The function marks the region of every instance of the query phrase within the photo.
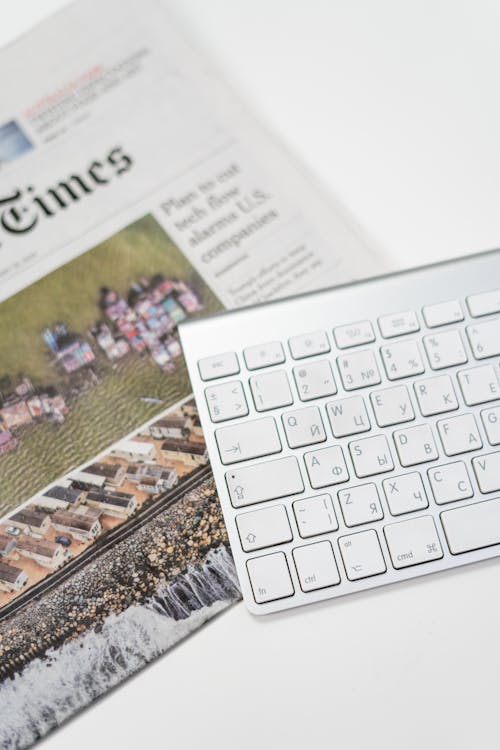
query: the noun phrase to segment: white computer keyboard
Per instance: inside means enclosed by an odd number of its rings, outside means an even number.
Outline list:
[[[181,336],[245,601],[253,613],[262,614],[333,597],[500,555],[500,250],[461,260],[215,316],[181,326]]]

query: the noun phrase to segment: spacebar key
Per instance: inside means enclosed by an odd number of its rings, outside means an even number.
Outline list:
[[[500,543],[500,498],[484,501],[470,505],[442,512],[441,517],[445,533],[451,553],[455,555],[495,545]]]
[[[215,434],[222,463],[227,465],[242,461],[261,457],[281,452],[282,447],[274,418],[270,417],[245,422],[232,426],[216,429]]]

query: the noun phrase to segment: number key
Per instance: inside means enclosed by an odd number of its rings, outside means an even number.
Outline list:
[[[375,357],[373,352],[369,350],[365,350],[344,355],[338,358],[338,365],[344,388],[349,391],[379,384],[381,380]]]
[[[396,380],[423,373],[424,369],[418,346],[416,341],[403,341],[389,346],[382,347],[381,354],[389,380]]]
[[[248,415],[248,408],[245,396],[241,382],[237,381],[230,382],[205,388],[205,394],[211,418],[215,423]]]
[[[250,378],[250,385],[255,405],[256,410],[260,412],[274,409],[292,404],[293,400],[286,372],[282,370],[279,370],[254,376]]]
[[[337,388],[330,363],[326,359],[298,366],[293,368],[293,372],[299,396],[302,401],[307,401],[337,394]]]

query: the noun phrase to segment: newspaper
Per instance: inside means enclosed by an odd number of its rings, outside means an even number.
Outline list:
[[[0,53],[0,603],[0,747],[24,748],[240,598],[238,585],[177,334],[177,324],[187,318],[341,282],[380,270],[381,260],[356,229],[258,125],[202,57],[191,49],[160,1],[87,0],[67,8]]]

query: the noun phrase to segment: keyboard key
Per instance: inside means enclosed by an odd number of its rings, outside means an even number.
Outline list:
[[[483,445],[474,416],[471,414],[464,414],[450,419],[438,421],[437,426],[446,456],[452,456],[480,449]]]
[[[477,457],[473,459],[473,467],[475,472],[479,487],[482,493],[488,493],[500,490],[500,452],[497,452]]]
[[[379,326],[381,333],[384,338],[391,338],[419,331],[420,327],[416,314],[412,311],[407,311],[399,313],[384,316],[379,319]]]
[[[233,507],[238,508],[252,504],[294,495],[304,491],[304,486],[297,459],[293,456],[265,462],[257,464],[233,469],[227,472],[225,476],[230,499]]]
[[[310,407],[283,413],[282,420],[288,444],[290,448],[296,448],[323,442],[327,439],[320,413],[318,407]]]
[[[455,300],[428,306],[423,308],[423,317],[428,328],[433,328],[463,321],[464,317],[462,309],[459,301]]]
[[[381,381],[379,372],[374,353],[369,349],[344,355],[338,358],[338,365],[344,389],[348,391],[379,384]]]
[[[475,359],[480,360],[500,355],[500,319],[490,321],[474,325],[467,328],[467,333],[469,340]]]
[[[394,432],[394,439],[401,464],[404,467],[414,466],[425,462],[434,460],[438,458],[438,453],[430,425],[421,425],[414,427],[408,428]]]
[[[349,475],[342,451],[339,446],[333,446],[307,453],[304,456],[306,467],[311,485],[315,489],[317,489],[342,483],[349,480]]]
[[[451,553],[455,555],[495,545],[500,544],[500,498],[489,500],[441,512],[441,517],[446,537]]]
[[[418,511],[428,507],[428,501],[421,477],[419,473],[416,472],[391,478],[383,481],[383,486],[390,512],[394,516],[400,515],[406,513]]]
[[[344,520],[346,526],[353,527],[382,519],[384,517],[376,484],[370,483],[338,491],[338,496]]]
[[[423,373],[425,369],[422,360],[418,346],[417,341],[401,341],[381,348],[381,354],[385,369],[389,380],[396,380]]]
[[[496,407],[494,408],[485,410],[481,412],[481,417],[487,436],[489,443],[493,446],[500,445],[500,407]]]
[[[428,470],[428,475],[435,501],[439,505],[457,501],[467,499],[473,496],[473,490],[465,464],[460,461],[434,468]]]
[[[282,370],[278,370],[250,377],[250,386],[256,410],[260,412],[290,405],[293,403],[293,398],[290,388],[286,372]]]
[[[205,389],[205,394],[207,403],[212,421],[216,423],[227,420],[248,415],[249,411],[242,384],[238,381],[231,381],[223,384],[211,386]]]
[[[237,355],[233,352],[228,352],[223,354],[212,356],[199,360],[198,367],[202,380],[206,381],[227,376],[238,374],[240,371]]]
[[[244,349],[243,353],[246,365],[248,370],[253,370],[283,363],[285,360],[285,355],[281,342],[275,341]]]
[[[294,337],[289,340],[289,346],[292,358],[297,360],[321,354],[327,353],[331,350],[327,335],[324,331],[316,331],[316,332]]]
[[[394,568],[399,569],[436,560],[444,557],[434,520],[431,515],[420,517],[398,522],[384,527],[384,532]]]
[[[414,420],[415,416],[407,388],[404,386],[396,386],[396,387],[375,391],[370,396],[377,423],[379,427],[385,427],[408,422]]]
[[[280,452],[282,448],[281,443],[275,422],[273,418],[270,417],[241,423],[236,425],[220,428],[215,431],[215,435],[219,450],[221,460],[223,464],[230,464],[249,459],[262,457]]]
[[[379,435],[350,443],[349,447],[355,470],[357,477],[362,478],[387,472],[393,470],[394,466],[387,439],[384,435]]]
[[[468,297],[467,300],[469,311],[472,317],[480,317],[500,312],[500,290],[494,290],[494,291],[473,295]]]
[[[278,552],[252,559],[247,561],[247,569],[255,601],[259,604],[290,597],[294,595],[294,589],[289,570],[285,554],[281,552]]]
[[[329,494],[323,494],[312,497],[296,500],[293,504],[293,508],[300,536],[306,538],[338,530],[338,524],[333,506],[332,499]]]
[[[303,592],[307,592],[324,588],[336,585],[340,583],[340,578],[333,551],[332,544],[328,541],[323,541],[316,543],[296,548],[292,552],[301,588]]]
[[[497,372],[491,364],[459,372],[458,377],[459,382],[465,402],[468,406],[472,406],[485,403],[496,400],[500,398],[500,387]]]
[[[370,321],[364,321],[353,324],[336,327],[333,332],[336,344],[339,349],[343,349],[370,343],[376,340],[372,325]]]
[[[421,412],[424,417],[432,416],[457,410],[459,406],[451,378],[447,375],[443,375],[427,379],[419,380],[414,383],[414,387],[419,407]]]
[[[432,370],[438,370],[466,363],[467,357],[463,343],[459,332],[455,330],[424,336],[424,345]]]
[[[337,388],[330,363],[326,360],[321,360],[294,367],[293,372],[299,396],[302,401],[307,401],[337,394]]]
[[[350,581],[354,581],[373,576],[385,573],[387,569],[378,538],[377,534],[375,530],[367,530],[344,536],[339,538],[339,546],[347,576]]]
[[[265,508],[241,514],[236,517],[236,522],[243,550],[247,552],[261,549],[287,542],[292,540],[292,534],[286,510],[282,504],[274,507]]]
[[[351,397],[346,399],[338,399],[327,404],[327,412],[334,437],[339,438],[357,434],[369,431],[371,427],[365,404],[362,397]]]

